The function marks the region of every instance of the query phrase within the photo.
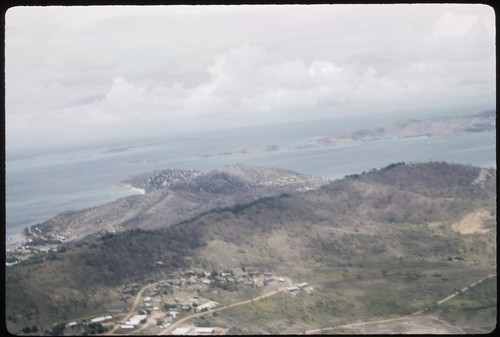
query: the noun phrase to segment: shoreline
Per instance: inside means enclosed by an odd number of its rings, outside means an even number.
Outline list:
[[[11,251],[19,247],[19,246],[23,246],[26,245],[27,241],[25,237],[22,232],[20,233],[13,234],[7,235],[6,233],[5,244],[6,252]]]
[[[5,252],[11,252],[16,250],[20,247],[27,245],[29,242],[23,233],[25,229],[30,227],[34,225],[33,223],[32,225],[28,225],[22,228],[19,232],[15,233],[7,234],[6,232],[5,239]],[[117,185],[120,188],[125,188],[136,193],[141,195],[146,194],[146,190],[125,183],[121,183]]]
[[[444,149],[451,149],[457,153],[449,156],[441,160],[453,163],[473,164],[472,165],[484,168],[497,168],[496,163],[495,156],[491,157],[490,152],[493,152],[494,146],[494,134],[491,132],[481,132],[479,133],[470,133],[465,135],[441,138],[436,143]],[[325,150],[322,152],[314,152],[312,156],[307,153],[304,154],[305,158],[311,158],[312,166],[311,171],[294,168],[293,169],[300,172],[325,177],[325,173],[326,169],[321,169],[331,164],[332,160],[328,160],[322,161],[322,157],[327,159],[334,155],[337,155],[337,152],[331,154]],[[15,228],[10,228],[11,226],[6,223],[6,234],[5,241],[7,249],[28,243],[23,234],[24,229],[33,225],[27,225],[20,228],[23,225],[12,226]],[[361,160],[353,166],[359,166],[359,168],[352,169],[346,165],[342,166],[333,166],[327,173],[334,175],[333,179],[341,178],[347,174],[359,173],[367,168],[363,167],[364,160]],[[117,184],[115,180],[113,185],[120,189],[127,188],[121,193],[130,193],[127,195],[138,194],[148,194],[145,190],[134,186],[129,183],[123,183]],[[406,142],[413,146],[415,138],[406,138],[404,139],[391,140],[389,144],[396,144]],[[38,207],[38,203],[33,205],[29,204],[20,213],[22,218],[23,214],[30,214],[31,211],[34,206]],[[28,197],[34,199],[43,197],[43,193],[34,193],[40,191],[32,191]],[[26,221],[24,216],[21,221],[17,218],[13,219],[11,223],[30,223],[32,216]],[[363,148],[364,144],[349,149],[349,152],[356,151],[355,154],[362,153],[359,151]],[[338,152],[339,163],[344,163],[340,160],[346,156],[345,152]],[[388,162],[392,161],[394,156],[391,151],[387,157]],[[258,157],[260,166],[262,161],[267,161],[269,157],[274,160],[274,157],[267,156],[262,160]],[[68,209],[81,209],[78,205],[71,204]],[[395,146],[390,149],[396,151],[401,151],[400,147]],[[400,156],[404,152],[393,152],[397,154],[398,160]],[[52,208],[51,205],[56,205],[55,202],[48,204],[47,208]],[[425,143],[435,144],[430,136],[430,140]],[[413,160],[421,163],[421,157]],[[434,159],[438,159],[438,154],[434,154]],[[427,156],[426,160],[431,160],[432,156]],[[281,160],[279,153],[275,155]],[[196,160],[193,165],[200,164]],[[108,193],[109,188],[106,186],[106,193]],[[289,162],[295,163],[292,158]],[[100,191],[97,190],[95,198]],[[120,196],[111,200],[114,200],[123,196]],[[376,164],[370,167],[375,168]],[[466,146],[470,144],[470,149]],[[20,202],[18,199],[13,201]],[[274,165],[268,165],[270,168]],[[423,138],[429,139],[428,136]],[[453,147],[449,146],[453,143]],[[218,159],[210,159],[215,161]],[[413,161],[409,160],[405,159],[405,161]],[[322,154],[320,159],[319,154]],[[344,173],[344,168],[347,171]],[[7,226],[10,229],[7,231]],[[315,170],[316,172],[311,172]]]
[[[138,193],[139,194],[146,194],[146,192],[145,190],[134,186],[128,183],[121,183],[117,185],[119,186],[117,187],[124,188],[125,188],[133,191]]]

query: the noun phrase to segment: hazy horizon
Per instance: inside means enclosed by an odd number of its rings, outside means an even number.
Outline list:
[[[470,113],[495,108],[496,96],[495,53],[495,18],[493,9],[485,5],[385,5],[261,5],[227,6],[84,6],[13,7],[7,11],[5,18],[6,150],[12,151],[64,146],[69,147],[95,142],[153,137],[168,133],[331,118],[363,118],[397,114],[404,118],[417,118],[419,113],[455,114]]]

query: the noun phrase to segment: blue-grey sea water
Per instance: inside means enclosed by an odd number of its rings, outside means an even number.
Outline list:
[[[347,144],[338,147],[298,149],[249,154],[235,154],[227,156],[204,157],[203,154],[232,151],[244,146],[275,144],[299,144],[310,140],[315,136],[347,128],[356,129],[355,125],[332,125],[320,122],[297,123],[278,126],[250,127],[220,131],[193,132],[180,136],[166,136],[161,139],[143,140],[118,146],[105,144],[83,149],[43,153],[21,156],[7,156],[6,165],[6,237],[8,243],[20,241],[22,229],[33,224],[44,221],[63,211],[80,209],[99,205],[136,192],[118,186],[119,182],[133,175],[165,168],[192,169],[206,171],[233,163],[244,163],[261,166],[289,169],[301,173],[332,179],[342,178],[346,175],[383,167],[395,162],[417,162],[440,161],[468,164],[485,168],[496,167],[496,145],[495,132],[468,134],[458,136],[429,138],[423,137]],[[380,125],[375,124],[362,127],[369,128]]]

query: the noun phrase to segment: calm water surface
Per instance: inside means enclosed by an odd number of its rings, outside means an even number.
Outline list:
[[[354,131],[355,125],[312,122],[308,124],[300,123],[278,126],[271,126],[207,132],[127,144],[113,147],[104,145],[91,148],[53,153],[45,153],[22,157],[7,157],[6,166],[6,235],[8,243],[20,241],[22,229],[38,222],[42,222],[64,211],[92,207],[136,192],[118,187],[120,181],[133,175],[163,168],[194,169],[206,171],[233,163],[243,163],[268,167],[282,168],[331,179],[339,179],[346,175],[383,167],[394,162],[410,162],[443,161],[468,164],[487,168],[496,166],[496,144],[494,132],[462,135],[453,137],[388,140],[345,145],[337,147],[277,151],[273,152],[212,157],[202,157],[203,154],[232,151],[244,146],[275,144],[298,144],[306,142],[314,136],[349,127]],[[364,123],[363,127],[369,128],[381,125],[375,122],[368,126]]]

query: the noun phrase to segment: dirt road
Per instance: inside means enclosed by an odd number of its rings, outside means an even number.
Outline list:
[[[292,281],[288,278],[284,278],[286,286],[282,287],[278,289],[256,297],[251,299],[229,304],[224,306],[193,314],[186,316],[170,325],[170,326],[160,331],[157,335],[164,335],[169,333],[182,324],[194,318],[203,316],[231,308],[252,303],[288,290],[288,288],[292,285]],[[136,296],[133,304],[126,316],[120,320],[124,322],[136,314],[137,308],[140,303],[142,295],[147,289],[154,287],[157,283],[153,283],[147,285],[140,289]],[[138,333],[151,327],[153,320],[149,319],[147,322],[137,329],[125,333],[127,335],[133,335]],[[116,334],[116,331],[120,328],[120,324],[116,324],[113,328],[103,335],[111,335]]]
[[[427,324],[427,328],[437,332],[435,333],[441,333],[444,328],[439,326],[439,322],[445,323],[434,317],[425,317],[425,323],[418,321],[419,317],[415,317],[423,314],[427,310],[419,310],[409,315],[395,318],[372,321],[364,322],[360,322],[330,327],[309,330],[304,333],[309,334],[315,334],[342,329],[369,327],[369,329],[372,333],[378,329],[387,329],[391,327],[382,325],[390,323],[397,323],[400,325],[413,326],[413,330],[420,329]],[[167,335],[182,324],[194,318],[200,317],[243,305],[250,304],[288,290],[292,284],[291,280],[286,279],[286,286],[277,289],[251,299],[237,302],[220,307],[201,312],[188,315],[175,322],[168,327],[158,332],[157,335]],[[496,277],[497,274],[491,274],[461,289],[460,292],[456,292],[436,302],[436,305],[440,305],[452,299],[461,293],[467,291],[471,288],[479,284],[489,278]],[[143,292],[151,287],[155,286],[155,282],[144,287],[139,291],[129,312],[122,321],[128,320],[136,311],[141,299]],[[135,331],[131,331],[126,334],[134,334],[151,326],[148,322]],[[118,330],[120,325],[117,325],[106,334],[113,334]],[[461,333],[452,329],[458,329],[458,328],[449,326],[447,329],[456,333]],[[366,331],[363,333],[371,333]]]
[[[137,294],[133,304],[128,313],[123,319],[121,319],[124,323],[136,313],[137,307],[140,303],[141,297],[144,291],[156,285],[158,283],[153,283],[147,285],[140,289],[140,290]],[[113,334],[119,329],[120,325],[121,324],[117,324],[109,331],[105,334]]]
[[[181,324],[186,322],[194,318],[203,316],[228,309],[243,305],[249,304],[277,294],[281,292],[287,291],[292,283],[289,279],[286,279],[287,286],[278,289],[251,299],[230,304],[217,308],[202,312],[189,315],[184,317],[158,333],[157,335],[164,335],[168,334]]]
[[[427,310],[419,310],[409,315],[396,318],[364,322],[361,322],[330,327],[323,328],[306,331],[306,334],[316,334],[339,329],[358,328],[364,326],[370,325],[374,326],[376,325],[394,322],[402,321],[409,322],[416,316],[423,314]],[[457,292],[454,293],[436,302],[436,306],[442,304],[452,299],[456,296],[463,292],[464,292],[477,285],[489,278],[496,277],[497,274],[491,274],[473,283],[466,287],[462,288],[460,292]],[[437,318],[433,317],[431,318],[439,321]],[[376,333],[375,331],[370,333]]]

